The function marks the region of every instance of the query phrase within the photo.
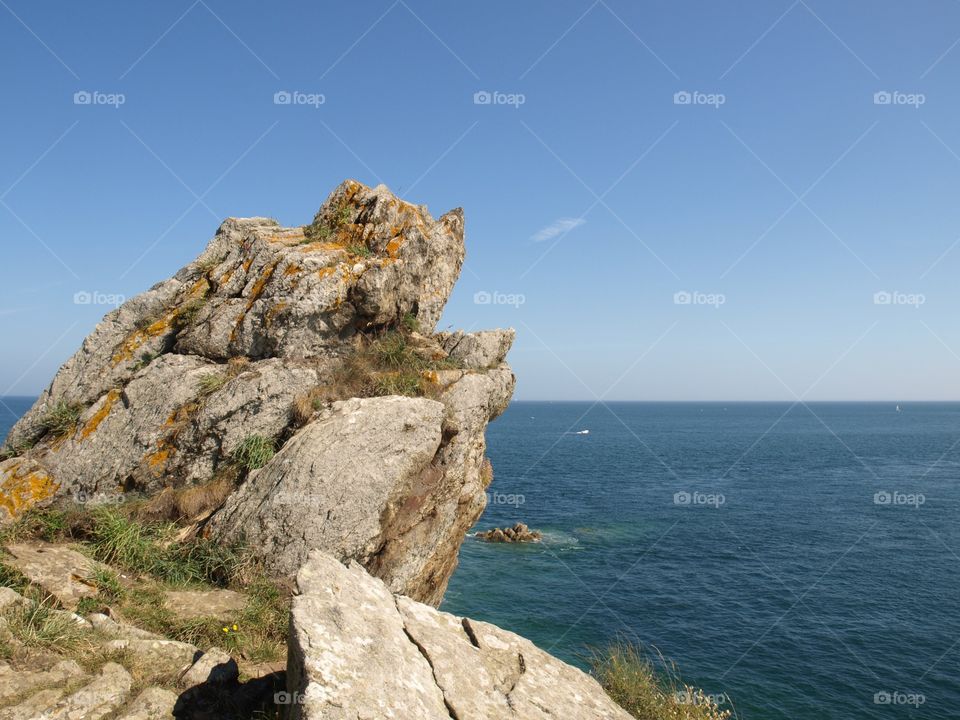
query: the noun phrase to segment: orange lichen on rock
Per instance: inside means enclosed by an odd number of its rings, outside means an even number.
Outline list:
[[[271,326],[276,317],[283,309],[287,307],[288,303],[282,300],[277,302],[266,311],[264,321],[267,327]]]
[[[403,242],[402,236],[397,236],[390,240],[386,246],[386,251],[391,258],[396,259]]]
[[[171,312],[144,328],[135,330],[119,346],[112,357],[114,365],[131,359],[136,351],[148,340],[163,335],[171,329],[171,321],[175,312]]]
[[[120,391],[117,389],[111,389],[105,397],[100,408],[95,413],[86,423],[81,430],[79,434],[79,440],[83,440],[87,438],[96,431],[101,422],[109,415],[115,403],[120,398]]]
[[[275,271],[280,261],[281,260],[277,259],[267,266],[252,287],[244,311],[239,315],[236,323],[231,332],[230,341],[234,342],[245,317],[252,307],[262,294],[267,284]]]
[[[142,462],[157,475],[165,466],[170,456],[175,450],[172,441],[170,437],[165,437],[158,441],[156,450],[145,455]]]
[[[15,519],[37,504],[52,497],[60,487],[41,466],[29,461],[14,460],[0,470],[0,508],[6,511],[10,519]]]

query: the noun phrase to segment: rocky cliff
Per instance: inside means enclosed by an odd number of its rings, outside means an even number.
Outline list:
[[[0,469],[0,519],[13,519],[29,507],[73,500],[176,497],[190,487],[209,500],[184,519],[205,535],[248,544],[271,572],[293,576],[312,549],[322,549],[342,560],[356,560],[396,591],[429,603],[439,604],[465,533],[482,512],[491,473],[484,456],[486,424],[504,410],[513,392],[514,376],[504,361],[514,332],[433,333],[464,259],[464,221],[459,208],[434,220],[425,208],[402,201],[385,188],[346,181],[333,191],[309,226],[287,228],[268,218],[227,219],[197,260],[105,317],[8,436]]]

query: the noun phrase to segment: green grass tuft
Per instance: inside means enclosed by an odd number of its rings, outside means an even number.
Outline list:
[[[55,602],[52,596],[48,596],[36,602],[18,604],[5,612],[6,627],[16,641],[29,648],[40,648],[61,651],[74,647],[83,639],[83,628],[66,613],[57,611],[54,606]]]
[[[234,461],[241,466],[249,470],[259,469],[268,463],[275,454],[275,447],[273,441],[261,435],[255,434],[246,437],[234,451],[232,455]]]
[[[201,396],[207,397],[215,393],[223,387],[227,382],[228,378],[225,374],[217,373],[209,373],[200,377],[198,381],[198,389]]]
[[[78,404],[73,404],[60,400],[48,408],[38,423],[44,432],[56,438],[63,437],[73,432],[83,411],[83,407]]]

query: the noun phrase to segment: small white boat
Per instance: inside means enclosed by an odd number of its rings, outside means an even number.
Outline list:
[[[901,406],[898,403],[896,406],[896,412],[902,412]]]
[[[580,435],[585,435],[589,434],[590,431],[587,429],[586,429],[579,431],[575,432],[575,434]]]

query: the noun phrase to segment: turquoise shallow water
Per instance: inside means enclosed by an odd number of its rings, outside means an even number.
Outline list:
[[[442,608],[499,624],[580,665],[584,649],[623,636],[641,639],[677,662],[688,680],[731,700],[742,719],[960,718],[960,444],[960,404],[905,404],[898,414],[893,404],[775,404],[616,403],[593,407],[587,403],[514,403],[488,430],[488,446],[495,470],[492,501],[477,529],[523,521],[547,533],[544,544],[525,546],[490,545],[469,538]],[[0,437],[33,399],[5,398],[0,406]]]
[[[470,539],[465,546],[442,608],[490,621],[527,636],[541,647],[581,665],[585,646],[601,645],[619,635],[641,639],[677,662],[687,679],[731,699],[740,717],[752,719],[960,718],[960,445],[960,404],[905,404],[899,414],[893,404],[816,403],[806,407],[781,404],[610,403],[608,407],[581,403],[516,403],[487,431],[497,496],[478,524],[478,530],[522,521],[547,533],[543,546],[493,545]]]

